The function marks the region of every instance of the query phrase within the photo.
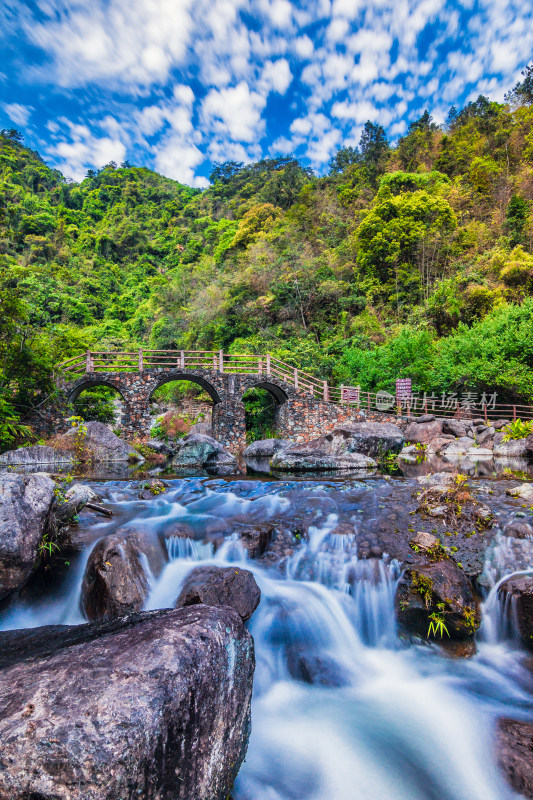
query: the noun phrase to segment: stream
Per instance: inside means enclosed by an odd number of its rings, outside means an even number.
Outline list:
[[[406,638],[396,628],[393,597],[402,568],[390,551],[391,529],[410,523],[405,498],[413,489],[409,479],[333,480],[254,480],[193,477],[169,480],[166,493],[140,500],[138,481],[90,481],[114,516],[108,521],[82,511],[79,523],[80,554],[72,558],[46,592],[38,585],[0,613],[0,630],[17,629],[52,624],[83,624],[79,603],[82,576],[92,547],[102,537],[123,526],[135,528],[147,536],[164,537],[169,560],[158,578],[149,573],[150,593],[145,609],[173,607],[184,579],[194,566],[233,563],[252,571],[261,590],[261,603],[248,624],[255,641],[256,661],[250,744],[232,795],[235,800],[499,800],[516,797],[501,774],[494,753],[494,729],[499,716],[533,721],[533,679],[524,650],[517,643],[512,610],[501,605],[496,586],[509,572],[533,570],[533,540],[513,540],[499,532],[485,552],[483,573],[487,590],[475,656],[459,659],[434,643]],[[297,531],[304,521],[308,535],[287,542],[283,537],[275,564],[251,559],[235,528],[272,521]],[[350,528],[341,535],[332,533],[341,523]]]

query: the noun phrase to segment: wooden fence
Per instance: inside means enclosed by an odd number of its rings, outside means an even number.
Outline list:
[[[56,378],[60,374],[67,379],[74,379],[88,373],[139,373],[146,369],[213,370],[223,373],[255,375],[269,377],[282,381],[298,390],[329,402],[353,406],[358,410],[408,417],[432,414],[440,418],[479,418],[487,421],[500,419],[517,420],[533,420],[533,407],[525,404],[497,404],[495,395],[481,395],[478,402],[474,402],[471,391],[459,396],[449,393],[407,397],[398,402],[394,395],[384,392],[375,393],[362,391],[360,387],[346,386],[335,387],[274,357],[269,353],[264,355],[226,354],[221,351],[150,350],[140,349],[132,352],[116,352],[88,351],[59,364],[56,369]]]

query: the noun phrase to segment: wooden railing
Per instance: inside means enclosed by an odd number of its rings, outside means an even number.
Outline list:
[[[268,354],[264,355],[226,354],[221,351],[188,351],[148,350],[141,349],[137,351],[117,352],[89,351],[59,364],[55,371],[71,379],[87,373],[128,373],[141,372],[148,368],[188,370],[204,369],[233,374],[263,375],[278,379],[308,394],[333,402],[348,402],[355,404],[359,395],[359,387],[334,387]]]
[[[140,349],[136,351],[120,352],[88,351],[57,365],[56,372],[67,378],[75,378],[88,373],[131,373],[142,372],[146,369],[214,370],[222,373],[256,375],[278,379],[309,395],[334,403],[353,406],[358,410],[410,417],[433,413],[437,418],[482,418],[487,421],[500,419],[517,420],[533,420],[533,407],[528,405],[497,404],[492,396],[482,398],[479,403],[472,403],[471,399],[444,394],[420,397],[412,396],[399,403],[393,395],[382,392],[375,393],[362,391],[360,387],[344,386],[336,387],[276,358],[269,353],[262,355],[240,354],[226,354],[221,351],[200,351],[150,350]]]

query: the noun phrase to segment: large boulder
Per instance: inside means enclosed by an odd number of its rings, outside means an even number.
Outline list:
[[[470,582],[463,572],[451,558],[438,561],[419,564],[405,570],[398,584],[395,602],[398,621],[405,630],[428,637],[432,614],[441,614],[450,638],[455,639],[463,639],[473,635],[479,626],[481,619],[477,601]]]
[[[519,574],[510,577],[503,581],[498,588],[498,596],[503,600],[512,601],[506,603],[507,608],[511,607],[513,620],[517,625],[518,629],[516,632],[520,637],[522,641],[529,649],[533,649],[533,577],[529,575]]]
[[[81,605],[86,617],[92,621],[103,620],[122,616],[142,609],[149,594],[149,580],[145,568],[146,562],[153,574],[158,575],[162,570],[166,561],[166,551],[158,538],[145,534],[141,534],[133,528],[120,528],[114,533],[105,537],[96,544],[89,557],[82,582]]]
[[[108,426],[98,421],[90,421],[84,424],[86,429],[85,435],[81,435],[79,427],[75,426],[70,428],[61,438],[64,442],[70,443],[73,448],[77,435],[79,437],[80,445],[95,462],[143,462],[144,458],[126,442],[114,434]]]
[[[251,459],[258,460],[271,458],[277,451],[283,449],[291,444],[290,440],[271,438],[252,442],[244,451],[244,457],[247,459]]]
[[[249,619],[259,604],[261,593],[253,575],[250,571],[236,567],[227,567],[207,566],[194,569],[187,577],[176,603],[177,608],[200,604],[229,607],[235,610],[244,622]]]
[[[399,453],[403,448],[405,441],[404,435],[399,427],[392,423],[361,422],[342,425],[334,429],[332,433],[336,438],[341,440],[340,445],[342,450],[344,439],[344,448],[346,452],[354,452],[375,458],[390,453]],[[327,434],[326,439],[331,435]]]
[[[496,751],[499,762],[510,784],[521,798],[533,798],[533,725],[529,722],[504,718],[499,720],[496,739]]]
[[[195,433],[185,436],[177,445],[177,452],[172,461],[173,467],[191,467],[230,471],[237,466],[236,458],[224,449],[222,445],[210,436]]]
[[[525,443],[525,445],[526,453],[529,458],[533,458],[533,434],[531,434],[526,438]]]
[[[511,496],[522,500],[527,503],[533,503],[533,483],[529,483],[525,482],[515,487],[508,489],[506,493]]]
[[[283,470],[369,470],[377,466],[371,455],[375,456],[389,452],[400,452],[405,441],[400,429],[396,425],[387,423],[355,423],[340,426],[316,439],[303,443],[291,445],[275,453],[271,461],[271,467]]]
[[[105,800],[144,798],[154,800],[227,800],[247,748],[254,663],[253,641],[238,615],[229,608],[198,607],[141,614],[118,621],[67,628],[58,627],[0,634],[2,649],[12,662],[0,672],[2,767],[0,771],[0,798],[6,800]]]
[[[15,450],[4,452],[0,457],[0,465],[18,465],[28,467],[37,467],[45,465],[56,467],[65,467],[72,466],[74,459],[71,453],[42,445],[37,445],[29,447],[22,447]]]
[[[494,455],[500,457],[528,457],[528,438],[524,438],[498,443],[495,439],[494,450]]]
[[[0,599],[8,595],[26,582],[39,562],[39,546],[47,525],[49,514],[55,497],[54,492],[56,485],[49,475],[39,473],[27,475],[4,473],[0,473]]]
[[[457,438],[466,437],[469,429],[471,428],[471,424],[461,420],[453,419],[444,419],[442,422],[442,432],[445,434],[450,434]]]
[[[211,422],[197,422],[191,426],[187,434],[187,435],[198,434],[212,436],[213,432],[213,427]]]
[[[53,514],[55,519],[58,523],[66,523],[73,519],[89,503],[97,502],[99,498],[96,492],[89,485],[78,483],[71,485],[62,497],[56,490],[56,500],[54,504]]]
[[[405,440],[412,443],[427,444],[434,439],[440,437],[443,431],[443,421],[434,419],[433,421],[425,422],[413,422],[407,425],[405,432]]]

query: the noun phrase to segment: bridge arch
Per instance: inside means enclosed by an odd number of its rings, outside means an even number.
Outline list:
[[[177,371],[174,373],[169,373],[154,382],[149,391],[148,398],[148,402],[152,401],[154,393],[162,386],[170,382],[185,381],[197,384],[203,388],[211,398],[214,404],[221,403],[223,398],[215,386],[203,376],[190,371],[185,372]]]
[[[76,383],[70,390],[67,396],[67,400],[69,404],[74,404],[81,393],[87,390],[95,388],[100,386],[104,386],[112,389],[120,395],[121,398],[125,403],[126,399],[123,389],[119,382],[115,382],[111,380],[103,378],[101,379],[95,376],[90,378],[84,378],[76,382]]]
[[[287,393],[280,385],[268,380],[259,380],[248,386],[243,394],[253,389],[261,389],[270,393],[275,399],[278,404],[283,404],[287,402],[289,398]]]

